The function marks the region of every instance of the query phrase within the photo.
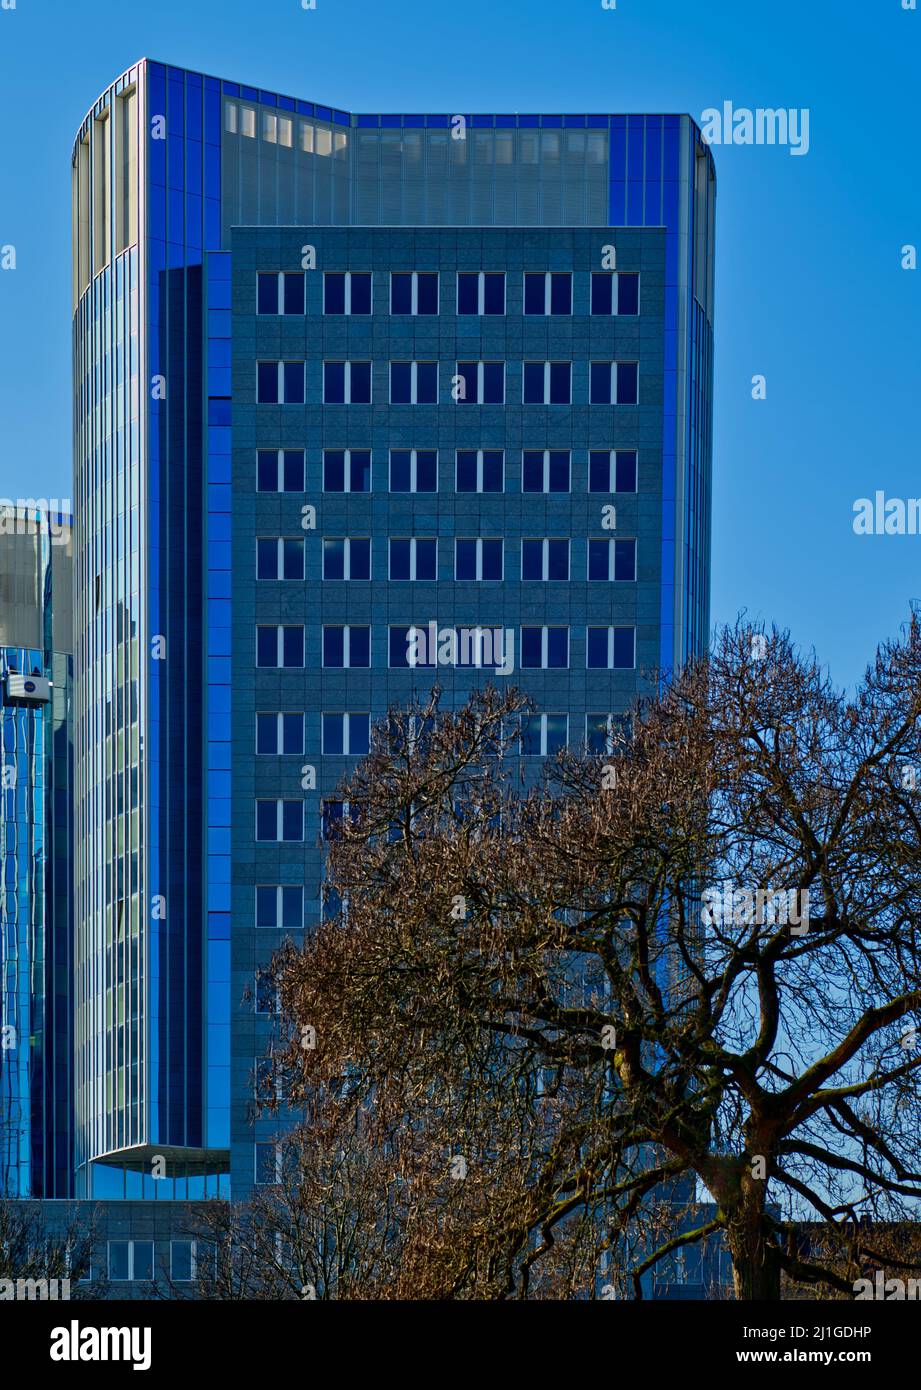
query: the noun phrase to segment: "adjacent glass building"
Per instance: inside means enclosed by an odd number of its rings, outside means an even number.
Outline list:
[[[0,1199],[68,1197],[73,1183],[73,982],[72,859],[72,566],[71,517],[38,505],[0,502]]]
[[[73,149],[75,472],[75,699],[74,1170],[79,1197],[180,1199],[246,1193],[275,1174],[274,1120],[253,1119],[254,1071],[271,1031],[274,1004],[259,974],[284,936],[308,930],[323,911],[323,840],[346,814],[335,787],[367,746],[369,722],[438,681],[453,701],[487,679],[523,686],[538,706],[521,731],[521,756],[532,768],[564,742],[601,748],[649,674],[703,650],[708,636],[715,177],[711,154],[690,117],[667,115],[360,114],[142,60],[102,94],[81,123]]]

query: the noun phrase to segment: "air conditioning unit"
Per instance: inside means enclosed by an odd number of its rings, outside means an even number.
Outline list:
[[[52,682],[42,676],[11,673],[6,674],[6,691],[8,700],[29,703],[48,703],[51,699]]]

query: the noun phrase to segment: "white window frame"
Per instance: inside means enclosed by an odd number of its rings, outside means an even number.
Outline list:
[[[535,541],[540,540],[542,544],[541,582],[569,582],[571,574],[571,547],[569,537],[522,537],[521,544],[521,572],[520,577],[523,582],[535,582],[524,580],[523,549],[525,541]],[[564,542],[567,547],[567,574],[565,580],[549,580],[549,548],[551,540]]]
[[[503,582],[505,577],[505,546],[503,537],[476,537],[456,536],[455,541],[455,555],[454,574],[455,582],[474,582],[493,583]],[[459,580],[457,574],[457,548],[460,541],[475,541],[476,545],[475,556],[475,581]],[[490,579],[486,581],[483,577],[483,546],[484,540],[498,542],[501,548],[500,552],[502,556],[502,572],[498,580]]]
[[[524,366],[525,365],[540,365],[540,359],[526,359],[522,370],[522,404],[565,405],[572,405],[572,362],[565,359],[554,358],[542,362],[544,370],[543,393],[543,399],[539,402],[525,402]],[[569,400],[564,402],[551,402],[550,398],[551,390],[551,369],[552,365],[563,365],[569,367]]]
[[[274,625],[270,623],[266,624],[258,623],[256,627],[256,654],[258,659],[259,628],[276,626],[276,665],[272,667],[263,667],[257,666],[256,669],[263,670],[277,669],[284,670],[304,669],[303,662],[301,667],[288,667],[283,664],[283,655],[284,631],[290,628],[296,628],[300,630],[304,637],[302,648],[306,660],[306,634],[305,625],[287,623]]]
[[[136,1282],[140,1279],[155,1279],[157,1267],[156,1260],[156,1244],[153,1239],[138,1241],[131,1239],[124,1241],[110,1238],[107,1242],[106,1255],[106,1266],[107,1278],[113,1282]],[[128,1273],[126,1280],[117,1280],[111,1273],[111,1247],[115,1244],[128,1244]],[[135,1272],[135,1244],[144,1244],[152,1247],[152,1275],[137,1276]]]
[[[321,711],[321,732],[322,754],[327,755],[324,730],[326,718],[335,717],[342,719],[342,742],[343,746],[341,754],[329,752],[328,756],[356,756],[350,752],[351,736],[351,722],[352,718],[368,720],[368,732],[370,737],[370,712],[362,711]]]
[[[368,578],[354,581],[357,582],[370,582],[373,573],[372,569],[373,557],[373,543],[371,537],[348,537],[332,536],[323,538],[322,555],[322,574],[323,582],[351,582],[351,545],[353,541],[368,541],[369,574]],[[341,581],[328,579],[325,572],[326,562],[325,541],[342,540],[344,548],[343,553],[343,576]]]
[[[523,652],[523,630],[539,627],[541,632],[541,665],[537,668],[521,668],[525,669],[558,670],[566,670],[571,669],[571,625],[561,623],[539,624],[526,623],[521,625],[519,639],[521,644],[519,650]],[[550,668],[548,664],[549,632],[552,630],[562,630],[567,632],[567,661],[565,666],[560,668],[556,667]]]
[[[636,539],[632,537],[589,537],[586,542],[586,582],[608,582],[625,583],[636,582],[637,574],[637,550]],[[592,547],[605,543],[608,549],[607,581],[589,580],[589,557]],[[631,580],[615,580],[616,548],[618,544],[622,544],[633,541],[633,574]]]
[[[477,457],[477,485],[475,493],[469,495],[483,495],[484,459],[485,452],[494,452],[502,454],[502,487],[498,493],[484,495],[503,495],[505,491],[505,470],[506,462],[504,449],[478,449],[474,451],[466,449],[455,449],[455,493],[458,492],[457,482],[458,462],[458,456],[460,452],[475,452]]]
[[[342,404],[352,404],[351,393],[351,369],[353,365],[353,359],[332,358],[323,360],[323,404],[337,405]],[[345,367],[344,380],[344,400],[340,402],[328,402],[325,393],[325,366],[340,363]],[[359,362],[363,365],[368,364],[370,368],[369,377],[370,394],[368,401],[353,402],[357,404],[373,404],[373,360],[367,359],[355,359],[355,365]]]
[[[257,710],[254,731],[255,752],[257,757],[270,756],[281,757],[304,756],[305,741],[304,718],[304,712],[295,710],[287,711]],[[301,752],[294,754],[285,754],[281,751],[283,743],[283,718],[292,715],[300,716],[301,722]],[[258,752],[258,721],[260,716],[272,716],[276,716],[276,736],[275,749],[273,753],[263,754]]]
[[[373,467],[372,449],[355,449],[347,448],[343,450],[324,448],[322,452],[321,466],[322,470],[322,491],[332,496],[344,495],[352,493],[351,484],[351,457],[353,452],[368,454]],[[344,456],[344,485],[342,495],[337,491],[327,489],[325,485],[326,455],[333,452],[341,452]],[[370,488],[363,492],[356,492],[355,495],[368,495],[374,488]]]
[[[420,494],[434,496],[438,491],[438,475],[439,469],[438,450],[418,450],[414,448],[409,450],[410,456],[410,490],[408,494],[398,493],[394,495],[413,495],[418,493],[417,455],[421,452],[435,453],[435,475],[436,487],[433,493],[427,493]],[[388,491],[392,493],[392,456],[394,452],[408,452],[404,450],[395,450],[391,448],[388,455]]]
[[[254,929],[263,930],[286,930],[282,924],[282,891],[286,888],[292,888],[299,889],[301,893],[301,908],[300,917],[302,926],[304,918],[304,897],[303,884],[271,884],[259,883],[254,886],[253,910],[254,914]],[[276,897],[275,918],[274,926],[268,928],[259,926],[257,909],[258,893],[259,888],[274,889]]]
[[[304,450],[278,448],[276,452],[276,487],[269,490],[260,490],[258,486],[258,453],[269,453],[274,451],[261,449],[257,450],[256,463],[256,495],[287,495],[294,496],[305,490],[306,484],[306,454]],[[287,493],[282,486],[284,479],[284,456],[285,452],[300,452],[303,458],[302,477],[305,486],[295,492]]]
[[[636,670],[636,625],[624,624],[617,624],[609,625],[592,623],[586,626],[586,670]],[[607,630],[607,665],[603,667],[589,667],[587,660],[588,636],[589,632],[598,630]],[[613,662],[614,654],[614,633],[619,630],[631,631],[633,640],[632,663],[627,667],[615,667]]]
[[[624,495],[636,495],[638,491],[639,473],[639,450],[626,448],[605,450],[590,449],[589,455],[608,452],[608,493],[614,495],[620,492]],[[617,459],[620,454],[632,454],[635,461],[635,471],[637,486],[629,492],[624,492],[617,487]],[[590,458],[589,460],[589,471],[587,475],[587,485],[590,485]],[[597,492],[590,495],[601,496],[606,494]]]
[[[507,297],[506,272],[500,271],[486,272],[482,271],[476,272],[457,272],[456,299],[455,311],[459,314],[459,279],[461,274],[477,274],[477,316],[485,316],[485,286],[487,273],[494,275],[501,275],[503,282],[503,305],[502,314],[505,315],[507,310]],[[500,317],[500,315],[490,315],[490,317]]]
[[[439,399],[439,384],[438,362],[432,359],[410,360],[402,359],[390,360],[390,371],[389,388],[390,404],[403,405],[408,402],[394,402],[392,396],[392,366],[397,365],[409,365],[411,369],[410,382],[410,400],[407,404],[437,404]],[[436,369],[436,396],[434,402],[430,401],[419,402],[418,397],[418,367],[421,361],[421,365],[434,365]]]
[[[306,401],[306,361],[300,363],[304,372],[304,392],[302,401],[287,401],[284,392],[285,383],[284,378],[284,368],[287,363],[300,362],[298,358],[288,358],[275,361],[277,372],[277,400],[273,402],[257,402],[257,404],[275,405],[290,404],[304,405]],[[270,358],[260,358],[258,363],[265,364],[274,360]]]
[[[418,582],[436,582],[438,577],[438,537],[412,537],[388,537],[388,580],[394,582],[417,582],[417,540],[432,540],[435,544],[435,553],[436,571],[435,580],[426,580]],[[410,540],[410,574],[409,581],[403,580],[393,580],[392,572],[392,544],[394,540]]]
[[[295,318],[303,317],[306,312],[306,284],[305,288],[305,310],[298,314],[287,314],[284,308],[285,296],[285,289],[284,282],[286,276],[300,275],[303,279],[306,272],[288,271],[274,272],[277,281],[278,307],[275,314],[264,314],[258,313],[258,297],[257,301],[257,317],[272,318],[290,317]],[[273,272],[258,271],[256,275],[257,279],[257,297],[258,295],[258,282],[260,277],[266,274],[272,274]]]
[[[394,275],[411,275],[411,305],[410,314],[418,317],[418,278],[420,274],[435,275],[436,279],[436,309],[434,315],[423,315],[423,317],[434,317],[440,313],[440,303],[441,275],[439,271],[412,272],[402,271],[390,271],[390,313],[395,313],[392,309],[392,291]]]
[[[305,575],[305,551],[304,538],[295,536],[260,536],[256,538],[257,548],[257,583],[268,582],[283,582],[290,583],[303,582]],[[258,578],[258,549],[260,541],[271,541],[276,540],[276,572],[271,580],[263,580]],[[294,579],[288,579],[283,575],[284,557],[284,545],[285,541],[299,541],[301,546],[302,570],[301,575]]]
[[[572,272],[564,271],[545,271],[544,276],[544,316],[573,317],[573,279]],[[552,315],[551,305],[552,291],[552,278],[554,274],[568,276],[570,283],[570,309],[568,314],[560,315]],[[522,306],[524,310],[527,277],[541,272],[523,271],[522,286]],[[538,315],[526,315],[526,317],[538,317]]]
[[[638,317],[641,312],[641,275],[637,272],[617,272],[607,272],[613,281],[611,299],[612,305],[610,316],[620,316],[619,301],[620,278],[622,273],[631,277],[635,275],[637,280],[637,315],[630,315],[630,317]],[[602,274],[606,272],[593,272],[593,274]],[[595,315],[596,318],[602,315]]]
[[[257,808],[260,802],[275,802],[276,808],[276,832],[274,840],[260,840],[257,833],[254,838],[256,844],[269,844],[273,843],[286,844],[304,843],[305,836],[304,829],[304,811],[305,803],[302,799],[291,797],[274,797],[257,796],[255,800]],[[302,808],[301,819],[301,835],[299,840],[282,839],[283,817],[283,808],[286,803],[300,804]],[[258,830],[258,826],[254,824],[254,830]]]
[[[344,669],[369,669],[369,667],[352,667],[351,663],[350,642],[352,627],[368,628],[370,644],[370,625],[360,624],[324,624],[324,632],[327,627],[332,628],[340,628],[343,633],[343,666],[329,666],[323,665],[321,669],[337,670]],[[325,642],[321,633],[321,640],[325,647]]]
[[[527,449],[522,449],[522,473],[521,480],[522,492],[524,492],[524,453],[543,452],[543,476],[541,493],[532,495],[571,495],[572,489],[572,454],[571,450],[544,449],[543,451]],[[568,470],[568,486],[565,493],[551,494],[549,489],[550,479],[550,455],[557,452],[567,453],[569,457]]]
[[[476,361],[477,372],[476,381],[476,395],[473,404],[505,405],[507,396],[506,385],[506,362],[498,359],[462,359],[466,361]],[[500,402],[484,402],[484,392],[485,364],[494,365],[500,365],[502,369],[502,398]],[[455,359],[455,376],[460,378],[460,371],[461,359]],[[469,397],[458,397],[454,404],[459,404],[463,401],[469,402]]]
[[[351,301],[352,289],[352,271],[344,272],[324,272],[323,301],[323,315],[327,314],[325,307],[325,298],[326,278],[327,274],[344,274],[345,280],[344,309],[343,314],[327,315],[331,317],[338,318],[352,315]],[[373,316],[373,297],[374,293],[373,272],[354,272],[359,275],[371,274],[371,315],[362,314],[357,316],[364,318]]]
[[[523,740],[519,733],[521,756],[537,756],[544,757],[548,756],[547,749],[547,743],[548,719],[552,717],[563,717],[566,722],[566,730],[564,746],[569,744],[569,713],[562,711],[551,711],[531,714],[527,717],[531,720],[536,718],[540,720],[540,751],[536,754],[523,754]]]

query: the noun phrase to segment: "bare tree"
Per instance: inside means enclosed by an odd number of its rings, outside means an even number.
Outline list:
[[[73,1213],[59,1226],[50,1226],[41,1202],[0,1200],[0,1281],[43,1285],[51,1281],[71,1281],[71,1297],[92,1299],[100,1296],[102,1281],[90,1281],[96,1237],[95,1213]]]
[[[389,1289],[405,1296],[462,1297],[595,1296],[603,1285],[641,1298],[643,1274],[714,1236],[729,1244],[738,1299],[778,1299],[782,1283],[847,1292],[860,1261],[875,1258],[871,1231],[855,1222],[911,1220],[921,1189],[918,1034],[921,831],[921,632],[913,620],[901,641],[883,646],[852,700],[833,688],[813,657],[799,654],[786,634],[737,627],[720,634],[713,651],[636,708],[630,729],[602,756],[575,749],[558,757],[539,786],[522,786],[517,723],[530,706],[518,693],[478,692],[461,711],[443,711],[437,690],[426,704],[391,713],[343,793],[354,812],[331,847],[329,873],[341,910],[276,962],[283,1009],[295,1029],[286,1057],[292,1103],[338,1097],[328,1143],[339,1146],[350,1115],[362,1118],[379,1158],[398,1154],[402,1179],[418,1191],[411,1220],[398,1227],[399,1258]],[[820,1221],[833,1238],[851,1230],[851,1260],[805,1251],[796,1234],[803,1220]],[[391,1214],[383,1186],[376,1221]],[[373,1274],[354,1285],[378,1290]]]

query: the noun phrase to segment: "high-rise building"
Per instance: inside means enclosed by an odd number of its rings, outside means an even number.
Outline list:
[[[70,514],[29,501],[0,501],[0,1199],[69,1197],[73,1186],[73,925],[70,880],[72,864],[72,555]]]
[[[259,973],[285,935],[308,929],[323,911],[323,836],[344,808],[335,787],[367,745],[369,722],[438,681],[454,702],[487,678],[524,687],[538,708],[521,730],[521,753],[534,766],[564,742],[601,747],[652,668],[672,668],[705,647],[708,629],[715,174],[711,154],[687,115],[358,114],[143,60],[100,95],[80,125],[73,151],[75,466],[75,1158],[77,1195],[110,1198],[241,1196],[275,1174],[274,1119],[253,1119],[253,1072],[273,1022]]]

